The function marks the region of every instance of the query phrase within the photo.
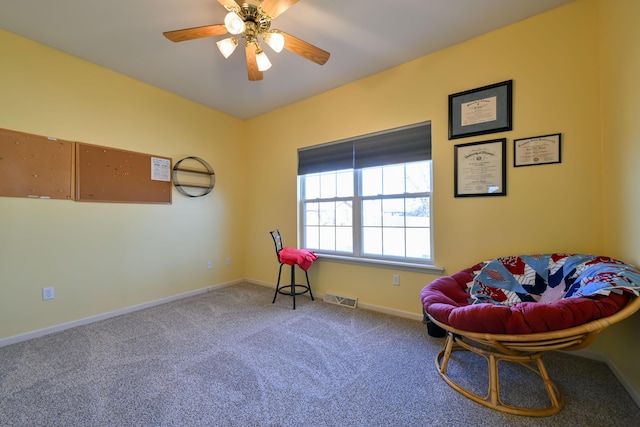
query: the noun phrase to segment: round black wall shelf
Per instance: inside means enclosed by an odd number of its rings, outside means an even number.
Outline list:
[[[189,197],[201,197],[210,193],[215,185],[215,173],[209,164],[199,157],[191,156],[180,160],[174,165],[172,173],[173,184],[179,192]],[[198,180],[194,182],[182,181],[189,178]],[[203,179],[203,175],[208,176]]]

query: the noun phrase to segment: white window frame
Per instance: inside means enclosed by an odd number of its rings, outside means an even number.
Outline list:
[[[362,169],[353,169],[353,196],[347,197],[339,197],[306,199],[304,192],[306,175],[300,175],[298,183],[299,216],[299,229],[300,243],[304,248],[307,240],[306,231],[306,216],[305,204],[310,203],[330,202],[348,200],[352,200],[352,232],[353,252],[349,253],[310,248],[325,258],[357,263],[374,264],[381,264],[409,268],[425,269],[441,273],[442,269],[433,265],[434,255],[433,211],[432,182],[433,173],[432,161],[428,159],[431,185],[428,192],[406,193],[386,195],[382,194],[362,196]],[[362,247],[364,228],[362,224],[362,202],[366,200],[379,199],[383,200],[416,197],[429,198],[429,244],[430,258],[415,258],[403,256],[377,255],[364,254]],[[325,173],[334,173],[340,171],[325,171]],[[407,230],[406,223],[403,229]]]

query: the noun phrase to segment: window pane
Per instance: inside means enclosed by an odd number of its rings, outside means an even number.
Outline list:
[[[346,252],[353,253],[353,232],[351,227],[336,227],[336,251]]]
[[[431,255],[430,251],[431,247],[430,240],[430,228],[412,228],[407,230],[406,235],[406,242],[407,257],[415,258],[430,259]]]
[[[374,196],[382,194],[382,167],[374,167],[370,168],[362,169],[361,173],[362,179],[362,196]]]
[[[319,249],[335,251],[335,227],[320,227],[320,240]]]
[[[430,169],[431,164],[430,160],[425,162],[420,162],[410,163],[406,165],[406,192],[408,193],[429,192],[431,186],[430,180],[431,176]]]
[[[370,167],[359,170],[343,170],[310,174],[301,177],[303,201],[304,237],[305,247],[318,251],[363,257],[386,258],[428,261],[432,259],[431,248],[431,160],[411,163]]]
[[[378,226],[382,225],[382,221],[381,200],[364,200],[362,203],[362,208],[363,212],[362,219],[364,226]]]
[[[392,194],[404,194],[404,184],[405,180],[404,173],[404,163],[399,165],[383,166],[383,194],[387,195]]]
[[[378,227],[367,227],[363,229],[363,250],[365,254],[378,255],[382,255],[382,228]]]
[[[319,248],[319,227],[315,226],[312,227],[308,226],[305,229],[305,241],[304,248],[314,249]]]
[[[342,171],[337,174],[337,197],[349,197],[353,196],[354,181],[353,180],[353,170],[347,171]]]
[[[404,227],[404,215],[405,211],[404,204],[404,199],[384,199],[383,202],[383,225],[386,227],[393,226]]]
[[[405,215],[407,227],[430,227],[429,214],[429,198],[407,198],[405,203],[406,207]]]
[[[305,225],[319,225],[319,203],[305,203]]]
[[[341,226],[352,226],[352,201],[341,201],[337,202],[336,209],[336,225]]]
[[[319,206],[319,219],[320,225],[328,225],[332,226],[335,225],[335,202],[323,202],[318,204]]]
[[[405,241],[404,236],[405,232],[404,228],[383,228],[383,255],[405,257]]]
[[[320,179],[320,198],[331,198],[336,197],[336,172],[331,172],[329,173],[325,173],[321,174]]]
[[[313,175],[308,175],[304,177],[304,195],[305,199],[314,199],[319,198],[320,190],[320,178],[318,174],[311,174]]]

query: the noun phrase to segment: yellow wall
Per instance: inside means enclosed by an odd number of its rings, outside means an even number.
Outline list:
[[[499,30],[254,119],[248,122],[250,132],[249,187],[248,258],[252,259],[246,270],[248,277],[271,283],[275,281],[277,266],[267,231],[278,226],[290,244],[296,242],[296,149],[302,147],[428,120],[433,124],[433,206],[435,263],[451,273],[485,259],[510,254],[552,252],[599,252],[602,248],[602,167],[599,134],[600,107],[598,85],[597,33],[593,30],[597,23],[596,6],[593,1],[578,1],[550,12]],[[420,317],[419,291],[435,277],[428,274],[387,268],[359,266],[322,260],[309,271],[318,293],[329,291],[359,298],[359,302],[385,307]],[[510,79],[514,81],[513,131],[453,141],[448,140],[447,108],[449,94]],[[453,198],[454,144],[508,137],[507,164],[507,197]],[[513,139],[559,132],[563,136],[562,164],[513,168]],[[392,286],[392,274],[400,274],[400,287]]]
[[[243,276],[242,256],[244,224],[243,122],[205,107],[4,31],[0,31],[0,95],[0,128],[171,157],[175,161],[190,155],[200,156],[211,164],[217,175],[216,187],[208,197],[189,199],[173,190],[173,205],[112,204],[0,197],[0,338],[19,334],[226,282]],[[46,286],[55,286],[56,297],[50,301],[41,301],[41,289]],[[232,258],[232,266],[224,267],[227,256]],[[209,259],[215,264],[212,270],[206,269]]]
[[[599,7],[602,79],[602,160],[604,171],[603,181],[604,243],[605,253],[640,266],[640,194],[638,186],[640,182],[640,168],[638,164],[640,157],[640,123],[637,112],[637,101],[640,97],[640,54],[640,33],[636,27],[640,19],[640,3],[632,0],[599,0]],[[635,390],[640,390],[640,373],[637,368],[637,362],[640,355],[640,340],[636,339],[640,324],[639,314],[609,329],[599,337],[590,350],[605,352]]]

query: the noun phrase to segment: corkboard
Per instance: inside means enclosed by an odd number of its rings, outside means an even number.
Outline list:
[[[172,191],[170,178],[171,174],[171,159],[164,157],[81,143],[76,143],[76,201],[146,203],[171,204]]]
[[[0,196],[60,199],[73,200],[73,168],[74,142],[3,129],[0,129]]]

